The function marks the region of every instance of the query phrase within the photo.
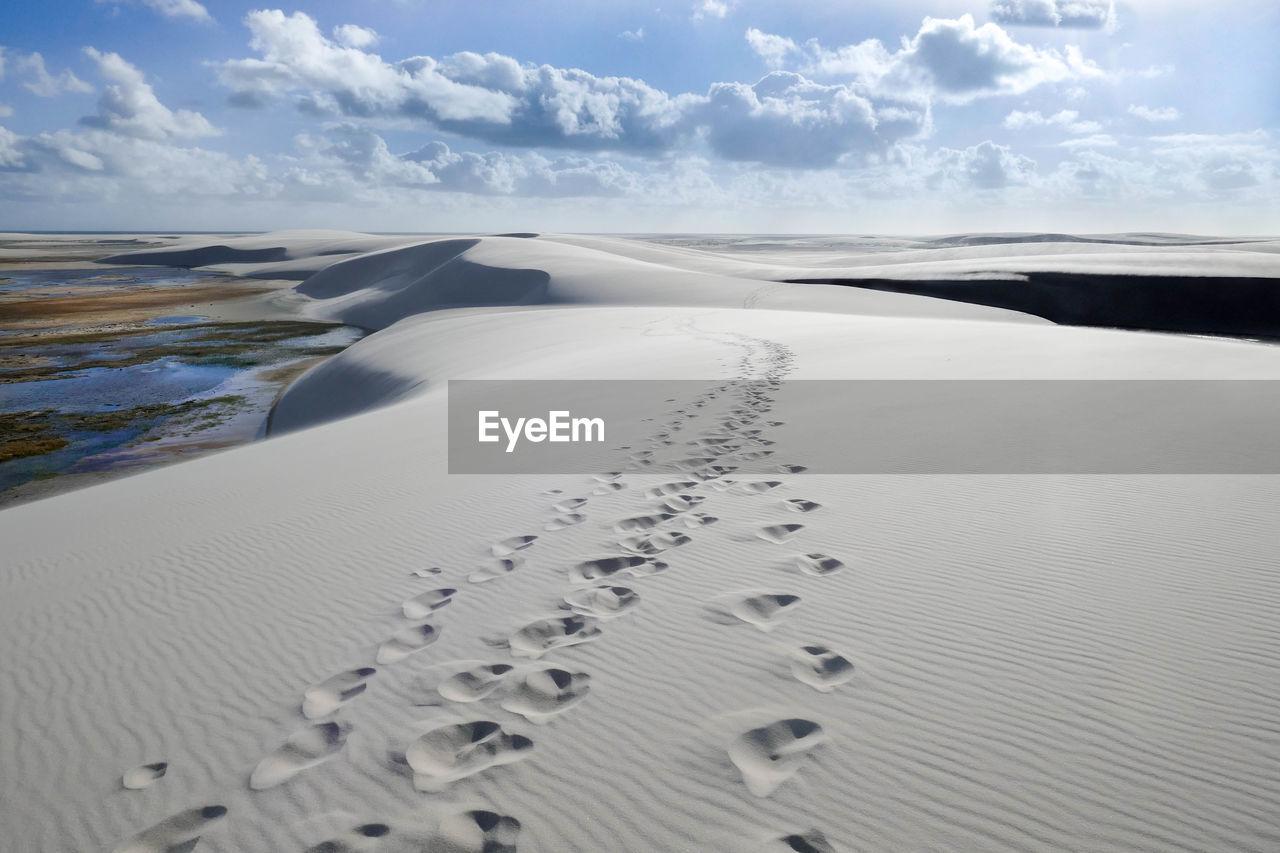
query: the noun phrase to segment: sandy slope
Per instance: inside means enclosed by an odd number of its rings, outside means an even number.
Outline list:
[[[0,792],[7,846],[25,850],[165,850],[200,836],[198,851],[374,850],[486,851],[688,850],[1272,850],[1280,843],[1278,714],[1275,477],[720,477],[650,492],[673,478],[620,470],[637,449],[602,455],[598,476],[450,477],[444,467],[446,378],[703,378],[707,390],[654,413],[654,458],[725,430],[751,446],[806,413],[735,395],[722,381],[737,377],[1280,378],[1280,349],[1256,344],[949,317],[919,317],[924,298],[858,294],[880,317],[858,313],[856,301],[695,270],[674,288],[647,262],[505,238],[408,260],[394,250],[307,283],[313,311],[361,312],[386,327],[298,382],[276,413],[285,437],[0,513],[5,569],[0,575]],[[491,307],[415,313],[444,303],[457,277],[483,287],[482,268],[512,273]],[[658,537],[644,542],[643,518],[665,512]]]

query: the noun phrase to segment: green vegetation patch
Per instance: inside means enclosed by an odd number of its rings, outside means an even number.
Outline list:
[[[73,442],[77,432],[112,432],[142,427],[148,428],[162,421],[188,427],[188,433],[219,425],[247,403],[247,398],[241,395],[225,395],[218,397],[172,403],[149,404],[115,411],[83,413],[60,413],[50,410],[31,410],[0,415],[0,463],[13,459],[44,454],[64,448]]]
[[[0,442],[0,463],[15,459],[46,454],[61,449],[70,443],[65,439],[54,437]]]

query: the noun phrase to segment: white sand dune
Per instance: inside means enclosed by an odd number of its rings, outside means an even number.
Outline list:
[[[798,453],[768,478],[674,478],[624,469],[628,452],[603,451],[598,475],[468,476],[447,474],[445,380],[465,378],[704,379],[709,392],[653,413],[653,454],[689,453],[706,427],[734,431],[708,407],[706,422],[677,413],[732,378],[1280,378],[1280,349],[1256,343],[1053,326],[1007,312],[911,296],[771,282],[734,274],[716,258],[676,262],[620,240],[490,237],[390,246],[334,264],[302,285],[308,312],[382,329],[302,378],[278,405],[275,439],[1,512],[0,792],[6,849],[166,851],[197,839],[196,851],[1273,850],[1280,841],[1278,578],[1277,478],[1262,476],[830,476],[784,472],[807,461]],[[756,397],[746,399],[763,437],[807,413]],[[631,537],[668,536],[654,555]]]

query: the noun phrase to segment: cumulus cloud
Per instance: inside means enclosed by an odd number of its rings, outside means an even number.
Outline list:
[[[822,168],[843,158],[882,155],[888,146],[928,131],[932,101],[960,103],[985,95],[1022,93],[1042,83],[1098,77],[1103,73],[1071,47],[1061,52],[1018,44],[996,25],[976,26],[971,15],[952,20],[926,18],[915,36],[894,52],[874,40],[828,52],[814,41],[803,45],[752,28],[745,33],[750,46],[774,65],[799,58],[802,72],[771,73],[757,83],[714,83],[705,95],[690,93],[672,95],[629,77],[599,77],[583,70],[530,65],[499,54],[459,53],[439,59],[421,56],[392,63],[348,43],[340,28],[328,39],[309,15],[257,10],[245,19],[260,58],[231,60],[222,65],[221,76],[237,106],[262,106],[273,98],[291,97],[305,113],[349,119],[406,118],[423,120],[444,131],[503,145],[633,153],[649,156],[665,154],[700,137],[722,158],[798,168]],[[834,84],[816,82],[805,75],[849,77]]]
[[[115,53],[101,52],[88,46],[84,52],[96,63],[101,76],[111,82],[104,88],[95,114],[81,118],[82,125],[114,132],[121,135],[160,141],[216,135],[218,131],[199,113],[186,110],[171,110],[159,101],[150,85],[146,83],[142,72]]]
[[[629,41],[638,42],[643,40],[645,35],[643,27],[638,27],[637,29],[624,31],[618,34],[618,38]]]
[[[1186,181],[1192,181],[1192,188],[1201,188],[1216,194],[1230,194],[1262,185],[1268,169],[1273,180],[1280,165],[1280,157],[1270,133],[1261,130],[1248,133],[1224,134],[1177,134],[1152,138],[1154,156],[1167,165]]]
[[[990,7],[990,14],[993,21],[1003,24],[1092,29],[1114,28],[1116,21],[1114,0],[993,0]]]
[[[737,83],[713,84],[703,116],[709,145],[716,154],[728,160],[753,161],[771,165],[810,168],[832,165],[846,155],[876,153],[895,140],[919,133],[928,121],[927,112],[886,108],[879,113],[870,100],[846,85],[822,85],[793,72],[774,71],[753,86]]]
[[[746,30],[746,39],[752,50],[764,60],[771,68],[781,68],[791,55],[799,53],[800,49],[792,39],[776,35],[765,33],[753,27]]]
[[[948,183],[965,185],[982,190],[998,190],[1013,184],[1024,183],[1035,174],[1035,162],[1014,152],[1010,148],[988,140],[962,150],[942,148],[933,156],[934,170],[927,180],[931,188],[938,189]]]
[[[526,65],[497,54],[458,53],[440,60],[420,55],[393,64],[357,48],[342,46],[324,36],[310,16],[258,10],[245,19],[253,35],[251,45],[263,58],[224,62],[220,77],[233,91],[233,103],[254,104],[285,93],[298,96],[298,105],[310,113],[354,118],[405,117],[427,120],[444,130],[503,144],[587,149],[662,150],[681,132],[682,102],[640,81],[618,77],[597,77],[583,70]]]
[[[0,125],[0,170],[15,170],[21,168],[26,164],[19,148],[20,136]]]
[[[1175,121],[1181,117],[1180,111],[1175,107],[1150,107],[1142,105],[1130,105],[1127,110],[1128,113],[1148,122],[1164,122]]]
[[[401,189],[494,196],[535,197],[604,197],[620,195],[637,187],[638,177],[617,163],[578,157],[550,159],[534,153],[515,155],[498,152],[453,152],[446,143],[434,141],[406,154],[394,154],[382,137],[372,131],[352,125],[341,125],[320,136],[301,134],[294,140],[301,157],[284,175],[285,184],[314,187],[313,195],[326,186],[335,200],[349,194],[389,189]]]
[[[344,46],[359,49],[375,45],[379,39],[378,34],[372,29],[353,24],[343,24],[333,28],[334,41]]]
[[[1009,113],[1003,121],[1004,127],[1017,130],[1029,128],[1058,126],[1077,134],[1093,134],[1102,130],[1102,126],[1099,122],[1088,120],[1080,120],[1078,111],[1064,109],[1050,116],[1046,116],[1037,111],[1023,111],[1015,110]]]
[[[724,19],[734,4],[734,0],[701,0],[694,5],[691,16],[694,21],[706,19]]]
[[[819,76],[848,77],[871,93],[962,104],[984,96],[1022,94],[1042,84],[1081,81],[1105,76],[1096,64],[1085,59],[1077,46],[1067,46],[1062,50],[1037,48],[1017,42],[1007,32],[993,23],[976,26],[971,14],[955,19],[925,18],[917,33],[892,52],[876,38],[829,50],[813,39],[798,47],[788,39],[748,30],[748,43],[766,60],[781,62],[796,55],[802,72]]]
[[[13,64],[18,73],[24,76],[23,87],[39,97],[54,97],[64,93],[88,93],[93,91],[91,87],[68,69],[55,76],[47,70],[43,56],[37,51],[26,56],[17,58]]]
[[[121,2],[136,2],[149,8],[167,18],[202,23],[213,23],[213,19],[205,6],[195,0],[97,0],[97,2],[117,4]]]
[[[8,177],[0,182],[0,197],[45,199],[56,195],[71,199],[92,198],[100,202],[119,197],[133,201],[141,197],[183,199],[186,204],[199,197],[260,197],[274,191],[265,164],[255,157],[234,158],[224,153],[94,129],[77,132],[66,130],[21,137],[0,129],[0,168],[9,167]]]
[[[212,22],[212,17],[204,6],[194,0],[143,0],[144,4],[166,17],[180,19],[184,18],[201,22]]]

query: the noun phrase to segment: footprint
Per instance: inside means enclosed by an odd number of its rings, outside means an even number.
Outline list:
[[[438,832],[441,853],[517,853],[516,841],[521,828],[520,821],[515,818],[486,810],[471,810],[447,816],[440,824]]]
[[[519,679],[510,693],[501,702],[501,707],[509,712],[521,715],[531,723],[542,724],[581,702],[589,691],[590,676],[586,673],[575,673],[559,668],[548,669],[531,672]]]
[[[671,465],[682,472],[689,474],[712,464],[716,461],[716,456],[698,456],[696,457],[689,457],[673,461]]]
[[[198,842],[202,834],[226,815],[227,809],[220,805],[210,805],[181,812],[143,831],[113,848],[112,853],[169,853],[192,850]]]
[[[537,539],[536,535],[512,536],[490,546],[490,550],[493,556],[499,558],[507,557],[516,552],[530,547]]]
[[[854,665],[845,657],[822,645],[805,645],[793,651],[790,656],[792,674],[800,681],[821,692],[830,692],[836,687],[854,678]]]
[[[696,529],[718,523],[720,518],[702,513],[696,513],[682,517],[682,522],[687,529]]]
[[[619,471],[612,471],[594,475],[593,479],[603,483],[613,482],[618,480],[622,475],[623,472]]]
[[[766,458],[773,455],[775,451],[766,449],[760,450],[746,451],[736,454],[736,457],[744,461],[755,461]]]
[[[836,558],[817,552],[800,555],[795,560],[795,565],[801,571],[812,576],[823,576],[831,574],[844,568],[844,564]]]
[[[793,718],[778,721],[768,725],[750,730],[739,736],[729,747],[729,757],[742,774],[744,782],[751,793],[758,797],[768,797],[777,787],[796,773],[806,754],[825,740],[825,734],[820,725],[807,719]]]
[[[740,482],[733,490],[734,493],[747,495],[762,494],[785,484],[781,481],[752,481],[750,482]]]
[[[416,577],[425,578],[441,574],[443,570],[438,567],[431,567],[431,568],[416,570],[410,573],[411,575]]]
[[[422,619],[452,602],[452,596],[456,594],[457,590],[453,588],[442,588],[422,593],[407,600],[402,605],[402,612],[406,618],[415,619]]]
[[[479,665],[454,674],[440,683],[437,687],[438,693],[447,700],[466,703],[480,700],[488,696],[501,686],[506,676],[512,672],[513,665],[500,663]]]
[[[561,513],[571,513],[584,506],[587,502],[587,498],[574,498],[561,501],[553,505],[554,510]]]
[[[367,686],[366,680],[377,672],[374,667],[362,667],[337,674],[322,682],[306,689],[303,694],[302,711],[304,717],[308,719],[316,719],[326,716],[365,691]]]
[[[816,829],[811,829],[802,833],[795,833],[779,837],[771,841],[762,851],[783,853],[783,851],[794,851],[794,853],[836,853],[836,849],[832,846],[823,833]]]
[[[388,825],[381,823],[370,823],[354,827],[345,838],[329,840],[309,848],[303,853],[357,853],[357,851],[370,849],[370,839],[383,838],[390,834],[391,829]]]
[[[663,503],[664,508],[675,513],[680,513],[694,508],[706,500],[705,496],[696,496],[684,494],[680,494],[667,498]]]
[[[757,531],[756,535],[760,538],[775,544],[782,544],[788,541],[797,533],[804,528],[804,525],[798,524],[782,524],[764,527]]]
[[[640,532],[658,527],[659,525],[676,517],[673,513],[659,513],[649,515],[632,517],[623,519],[614,525],[613,530],[618,533],[627,533]]]
[[[646,577],[658,574],[668,570],[669,565],[665,562],[651,558],[647,558],[644,563],[629,570],[630,574],[635,577]]]
[[[706,607],[714,620],[724,624],[732,624],[735,620],[748,623],[765,632],[771,631],[798,606],[800,599],[798,595],[749,590],[718,597],[707,603]]]
[[[435,642],[441,632],[431,623],[423,623],[405,629],[395,634],[379,647],[375,659],[378,664],[388,664],[397,662]]]
[[[543,619],[533,622],[516,632],[509,640],[510,648],[513,655],[524,657],[536,658],[554,649],[578,644],[596,639],[602,633],[596,624],[598,620],[592,616],[574,615]]]
[[[699,484],[694,481],[679,481],[667,483],[652,487],[646,490],[645,496],[650,499],[657,499],[665,497],[672,494],[676,494],[695,487]]]
[[[468,581],[472,583],[482,583],[502,577],[517,569],[524,564],[524,559],[519,554],[504,558],[496,558],[480,565],[468,575]]]
[[[623,571],[631,570],[644,565],[647,561],[644,557],[632,555],[633,556],[614,556],[595,559],[582,562],[570,569],[570,578],[576,583],[580,583],[603,579]]]
[[[452,782],[473,775],[491,767],[515,762],[527,757],[532,749],[533,742],[524,736],[507,732],[496,722],[485,720],[447,725],[431,730],[414,741],[406,750],[405,759],[413,771],[415,789],[426,792],[439,792]]]
[[[808,470],[806,466],[791,464],[784,464],[778,466],[776,470],[780,473],[800,473]]]
[[[564,529],[581,523],[587,521],[587,516],[579,513],[569,513],[558,516],[544,525],[543,529],[552,532]]]
[[[144,789],[165,776],[168,766],[168,762],[158,762],[143,765],[128,771],[122,776],[122,784],[124,788],[131,790],[139,790]]]
[[[609,619],[622,615],[640,603],[639,594],[624,586],[601,586],[575,590],[564,597],[564,606],[576,613],[603,619]]]
[[[594,489],[592,494],[597,496],[606,495],[625,489],[627,485],[621,482],[608,482],[602,484]]]
[[[263,790],[282,784],[301,772],[325,762],[343,749],[350,730],[349,723],[327,722],[301,728],[288,737],[283,744],[259,762],[250,777],[249,785],[252,790]]]
[[[786,508],[796,512],[807,513],[821,508],[821,504],[811,501],[800,499],[792,499],[783,502]]]
[[[618,542],[619,546],[624,550],[644,555],[654,555],[675,547],[686,544],[691,541],[691,537],[679,532],[668,532],[639,536],[626,537]]]

